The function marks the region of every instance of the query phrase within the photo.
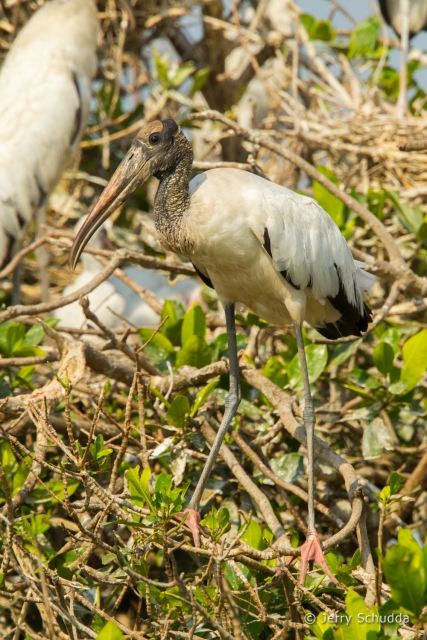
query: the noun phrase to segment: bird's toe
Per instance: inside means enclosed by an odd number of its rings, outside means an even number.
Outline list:
[[[326,562],[318,534],[315,530],[309,533],[304,544],[302,545],[301,550],[300,584],[304,585],[306,576],[308,569],[308,563],[313,560],[335,584],[339,584],[337,580],[330,570]]]
[[[201,516],[199,512],[193,509],[186,509],[183,511],[178,513],[176,517],[180,520],[183,520],[186,515],[184,524],[189,528],[192,534],[195,547],[200,548],[200,529],[199,527],[201,519]]]

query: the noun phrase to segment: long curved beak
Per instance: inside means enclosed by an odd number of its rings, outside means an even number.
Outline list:
[[[133,144],[108,183],[97,202],[77,234],[71,249],[68,262],[70,269],[74,271],[79,258],[89,240],[94,233],[109,216],[145,181],[152,175],[151,164],[146,155],[146,151],[137,140]]]

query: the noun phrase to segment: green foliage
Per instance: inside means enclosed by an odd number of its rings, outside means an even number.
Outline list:
[[[40,324],[34,324],[27,331],[23,323],[7,321],[0,325],[0,355],[4,358],[18,358],[40,356],[45,355],[45,351],[37,346],[45,339],[45,332]],[[10,368],[6,369],[6,374],[9,380],[9,388],[14,389],[22,385],[32,389],[31,381],[35,370],[34,366],[25,366],[20,368],[18,372],[12,371]],[[11,390],[7,389],[2,395],[9,394]],[[5,376],[0,376],[0,383],[4,380]],[[52,321],[48,324],[56,324]]]
[[[266,363],[263,369],[263,375],[269,379],[281,388],[285,387],[288,382],[288,376],[286,372],[284,364],[281,358],[277,356],[271,356]]]
[[[394,351],[391,345],[381,340],[375,348],[373,355],[374,363],[378,370],[385,376],[386,376],[391,372],[395,355]]]
[[[309,344],[305,348],[310,385],[312,384],[318,379],[325,369],[328,361],[328,353],[326,345]],[[289,383],[295,391],[303,389],[303,384],[299,358],[297,353],[290,362],[288,367]]]
[[[129,484],[129,488],[131,495],[131,501],[137,506],[142,507],[147,504],[151,512],[155,513],[154,505],[151,498],[150,485],[151,472],[149,467],[145,467],[140,476],[137,468],[130,469],[124,473]]]
[[[362,58],[364,57],[379,58],[381,54],[381,50],[377,45],[377,38],[380,32],[381,26],[380,20],[378,16],[373,16],[356,27],[352,33],[350,40],[348,52],[348,56],[350,59],[355,57]]]
[[[393,205],[395,213],[402,224],[407,230],[415,235],[418,239],[422,241],[427,239],[427,217],[423,212],[418,205],[412,207],[409,203],[401,201],[397,192],[390,192],[383,189],[385,198]]]
[[[146,467],[140,475],[136,468],[127,470],[124,474],[128,480],[132,503],[139,507],[148,506],[151,515],[148,518],[151,522],[163,525],[165,525],[177,514],[182,511],[185,505],[185,494],[189,485],[179,488],[173,488],[172,483],[172,478],[169,474],[162,473],[158,476],[153,489],[152,493],[150,489],[151,485],[151,472],[149,467]]]
[[[117,625],[113,620],[109,620],[102,628],[97,637],[97,640],[124,640],[124,636]]]
[[[300,16],[300,20],[302,24],[306,30],[308,35],[311,40],[331,41],[335,39],[336,33],[332,26],[330,21],[324,20],[319,20],[308,14],[304,14]]]
[[[194,403],[191,409],[190,416],[194,417],[199,409],[215,389],[219,382],[219,378],[216,378],[206,385],[197,395]]]
[[[186,424],[186,416],[190,411],[190,402],[186,396],[178,395],[174,399],[167,412],[166,417],[168,423],[173,425],[179,428],[183,428]]]
[[[378,610],[373,606],[369,609],[366,605],[362,597],[350,587],[345,600],[346,607],[345,612],[347,619],[340,615],[340,621],[338,625],[338,629],[334,636],[337,640],[374,640],[379,636],[381,629],[379,619]]]
[[[151,361],[160,369],[165,372],[168,371],[166,362],[168,361],[174,364],[176,355],[174,345],[165,334],[159,332],[154,335],[154,329],[141,329],[138,330],[142,342],[145,343],[151,338],[150,342],[145,348],[144,352]]]
[[[415,335],[406,341],[402,349],[402,353],[404,365],[401,375],[401,380],[407,382],[405,392],[414,388],[418,383],[426,370],[427,356],[427,329],[423,329]]]
[[[295,482],[304,472],[303,456],[298,453],[290,453],[276,456],[270,461],[270,465],[273,471],[283,480],[287,482]]]
[[[335,196],[317,181],[313,181],[313,195],[315,199],[330,216],[341,229],[345,225],[346,212],[346,208],[343,202]],[[338,186],[339,182],[334,173],[324,166],[318,166],[317,170]]]
[[[411,531],[407,529],[399,529],[398,544],[392,546],[387,553],[383,561],[383,569],[390,588],[393,601],[396,606],[395,611],[403,610],[409,612],[412,620],[416,620],[427,603],[427,589],[425,553],[414,539]]]
[[[181,329],[185,312],[184,307],[179,303],[173,300],[165,300],[161,316],[162,320],[168,316],[168,319],[163,326],[160,332],[165,335],[173,346],[181,346]]]
[[[222,536],[228,532],[231,527],[229,510],[225,508],[221,508],[218,510],[212,507],[210,513],[205,516],[201,523],[204,526],[208,528],[211,534],[213,542],[219,542]]]
[[[181,342],[182,346],[186,346],[186,342],[194,336],[198,336],[204,340],[206,336],[206,322],[204,314],[199,305],[195,305],[190,309],[188,310],[184,317],[181,332]]]
[[[99,434],[96,438],[94,442],[90,444],[89,449],[92,459],[89,464],[89,469],[94,473],[104,473],[109,469],[110,465],[110,457],[114,450],[110,448],[104,448],[104,438],[102,434]]]
[[[201,368],[211,363],[211,357],[212,359],[211,351],[205,340],[198,335],[194,335],[187,339],[184,346],[178,353],[176,359],[176,366],[178,367],[186,365],[192,366],[197,368]]]
[[[379,416],[364,424],[364,430],[362,444],[363,457],[367,460],[374,459],[382,455],[384,450],[392,450],[394,445],[392,437],[382,418]]]

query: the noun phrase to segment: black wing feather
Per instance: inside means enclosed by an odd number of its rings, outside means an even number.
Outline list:
[[[197,274],[203,282],[204,284],[213,289],[214,289],[212,282],[209,277],[205,275],[198,269],[194,263],[192,263],[195,270]]]

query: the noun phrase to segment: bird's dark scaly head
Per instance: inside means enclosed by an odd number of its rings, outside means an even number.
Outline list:
[[[128,152],[113,175],[75,238],[69,257],[69,266],[73,271],[78,260],[87,243],[93,234],[106,219],[143,183],[151,176],[155,176],[159,179],[173,170],[185,154],[191,153],[191,147],[181,130],[173,119],[151,122],[141,129]]]

